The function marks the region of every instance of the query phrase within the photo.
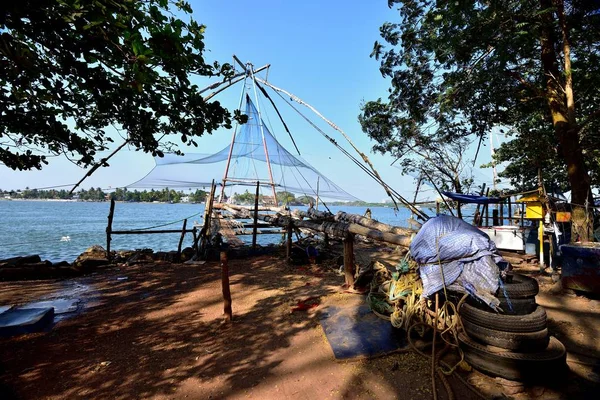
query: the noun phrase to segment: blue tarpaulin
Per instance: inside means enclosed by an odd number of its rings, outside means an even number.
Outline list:
[[[468,194],[462,194],[445,191],[441,192],[446,196],[453,200],[458,201],[462,203],[487,204],[494,204],[499,203],[502,199],[495,197],[490,197]]]
[[[495,308],[499,303],[494,295],[498,287],[499,275],[499,269],[496,263],[503,260],[498,253],[494,242],[484,232],[460,219],[445,215],[440,215],[426,221],[412,241],[410,248],[411,255],[419,265],[419,271],[423,284],[423,296],[428,297],[441,289],[444,285],[449,289],[472,294]]]

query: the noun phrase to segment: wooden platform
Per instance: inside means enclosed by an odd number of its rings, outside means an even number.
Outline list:
[[[235,228],[230,219],[219,217],[218,216],[219,227],[219,231],[223,237],[226,242],[231,246],[237,247],[238,246],[243,246],[244,242],[240,239],[239,239],[235,233]]]

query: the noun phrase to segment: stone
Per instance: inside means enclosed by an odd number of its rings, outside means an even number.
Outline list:
[[[98,245],[94,245],[87,249],[79,256],[78,256],[73,265],[76,269],[84,272],[91,271],[97,268],[97,267],[109,264],[108,260],[106,257],[106,251],[103,247]]]

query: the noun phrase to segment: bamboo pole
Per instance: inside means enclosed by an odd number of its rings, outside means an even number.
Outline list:
[[[252,249],[254,250],[256,249],[257,235],[257,230],[258,210],[259,194],[260,186],[260,182],[257,181],[255,200],[254,207],[255,205],[253,222],[254,222],[253,230],[252,245]]]
[[[344,239],[344,266],[345,282],[348,288],[353,288],[355,282],[354,279],[355,268],[354,261],[354,240],[355,234],[348,232]]]
[[[228,260],[226,251],[221,251],[220,254],[221,269],[222,287],[222,292],[224,303],[224,314],[228,322],[232,322],[232,304],[229,279]]]
[[[181,233],[181,234],[178,245],[177,254],[178,259],[181,255],[181,250],[184,238],[186,233],[187,219],[184,219],[183,226]]]
[[[106,257],[109,262],[111,261],[111,255],[110,251],[112,227],[113,218],[114,214],[115,202],[114,198],[111,198],[109,213],[108,218],[108,222],[106,230],[107,240],[106,253]]]

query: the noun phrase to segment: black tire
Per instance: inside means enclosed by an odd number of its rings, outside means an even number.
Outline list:
[[[550,338],[547,348],[542,351],[531,353],[517,353],[509,351],[500,352],[494,351],[486,346],[475,342],[463,334],[459,334],[459,344],[464,353],[466,361],[475,368],[487,374],[511,380],[524,381],[534,381],[542,379],[547,379],[552,376],[564,376],[566,369],[566,351],[564,345],[554,337]]]
[[[463,325],[469,337],[483,344],[497,347],[509,350],[523,352],[531,352],[542,351],[548,346],[549,340],[548,330],[544,329],[536,332],[527,332],[525,333],[500,331],[486,328],[470,322],[463,319]]]
[[[535,299],[535,297],[509,299],[502,297],[499,298],[500,304],[501,314],[520,315],[525,315],[534,312],[537,306]],[[486,304],[476,298],[469,296],[467,303],[479,309],[492,312],[493,310]]]
[[[533,297],[537,295],[539,291],[539,283],[533,278],[519,274],[513,274],[512,282],[502,282],[496,293],[497,298],[503,298],[516,299]]]
[[[547,318],[545,310],[541,306],[536,306],[535,310],[531,313],[526,315],[510,315],[502,314],[480,310],[466,303],[461,306],[459,313],[461,318],[485,328],[508,332],[536,332],[547,328]]]

